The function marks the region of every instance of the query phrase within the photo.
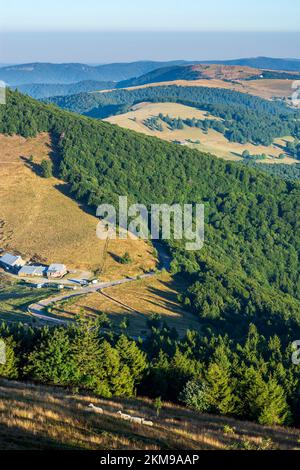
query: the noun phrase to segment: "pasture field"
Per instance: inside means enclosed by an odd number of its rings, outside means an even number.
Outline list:
[[[0,321],[11,322],[34,323],[35,321],[27,311],[27,307],[33,303],[37,302],[45,297],[53,295],[53,290],[45,289],[38,290],[25,285],[24,283],[13,280],[1,272],[0,273]]]
[[[145,124],[145,120],[151,117],[157,116],[161,113],[164,115],[168,115],[173,118],[183,118],[181,119],[194,118],[203,120],[206,118],[213,119],[217,118],[195,108],[175,103],[140,103],[132,108],[128,113],[110,117],[106,121],[124,128],[130,129],[148,135],[157,137],[170,142],[175,141],[185,141],[188,146],[195,148],[201,151],[210,153],[227,160],[237,161],[241,160],[244,150],[249,150],[250,153],[256,155],[265,153],[269,158],[263,163],[279,163],[292,164],[297,162],[293,159],[288,157],[281,161],[278,157],[282,153],[287,140],[291,140],[291,138],[276,139],[272,145],[268,147],[262,145],[242,144],[231,142],[222,134],[211,129],[204,133],[201,129],[186,126],[180,130],[170,130],[166,123],[162,123],[163,127],[162,132],[149,129]],[[200,140],[200,144],[195,144],[187,142],[188,140],[195,141]]]
[[[87,211],[71,198],[68,185],[56,178],[43,179],[39,174],[40,164],[43,159],[49,159],[52,152],[52,143],[49,135],[45,133],[35,138],[27,139],[17,136],[8,137],[0,134],[0,178],[3,183],[0,187],[0,249],[18,252],[26,259],[33,259],[48,264],[53,262],[66,264],[68,268],[84,270],[85,272],[96,271],[102,266],[105,241],[99,240],[96,236],[96,231],[98,219]],[[156,263],[151,247],[143,241],[130,240],[110,242],[109,252],[105,264],[105,274],[102,280],[108,280],[121,278],[127,275],[139,274],[154,268]],[[119,263],[118,259],[124,255],[125,251],[129,253],[132,259],[132,264],[126,266]]]
[[[200,324],[195,316],[189,312],[185,311],[178,300],[178,295],[184,287],[181,281],[177,281],[167,273],[163,273],[151,278],[143,279],[126,284],[105,289],[102,294],[98,293],[89,294],[66,303],[57,304],[51,308],[51,313],[57,316],[72,318],[77,314],[82,313],[96,317],[103,313],[107,315],[112,322],[114,331],[120,331],[120,325],[126,320],[128,320],[128,326],[125,332],[134,337],[145,336],[149,331],[147,322],[154,315],[160,315],[163,321],[167,323],[170,328],[174,327],[178,332],[183,337],[188,329],[200,330]]]
[[[0,450],[7,450],[174,450],[234,450],[238,449],[267,450],[299,450],[300,431],[292,428],[265,427],[250,423],[237,421],[229,418],[205,415],[165,402],[158,418],[152,401],[148,399],[117,399],[103,400],[92,396],[76,394],[66,390],[0,379]],[[117,413],[119,411],[153,421],[153,428],[135,424],[119,420]],[[91,403],[104,409],[104,415],[94,414],[88,407]]]

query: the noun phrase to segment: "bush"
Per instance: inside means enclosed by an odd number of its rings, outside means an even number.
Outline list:
[[[43,177],[46,178],[51,178],[53,175],[53,165],[51,161],[49,160],[43,160],[41,163],[41,172]]]
[[[180,396],[180,400],[188,407],[197,411],[204,413],[209,411],[210,405],[207,386],[205,382],[201,382],[198,380],[192,380],[186,384],[185,388]]]

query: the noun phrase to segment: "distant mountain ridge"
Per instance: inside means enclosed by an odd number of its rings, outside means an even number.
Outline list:
[[[117,82],[139,77],[152,71],[166,67],[205,64],[218,64],[249,67],[261,69],[266,69],[282,71],[300,72],[300,59],[282,59],[263,57],[256,58],[244,58],[232,60],[196,61],[174,60],[176,61],[140,61],[129,63],[116,63],[94,66],[85,64],[77,63],[54,64],[50,63],[37,63],[3,66],[0,67],[0,79],[12,86],[16,86],[26,84],[69,84],[88,80],[101,81],[115,81]]]
[[[283,71],[300,72],[300,59],[295,59],[289,58],[285,59],[279,58],[257,57],[255,58],[245,58],[229,60],[225,60],[205,61],[205,63],[210,64],[238,65],[246,66],[256,68]]]
[[[112,89],[116,87],[116,82],[110,81],[101,81],[85,80],[87,81],[82,81],[72,84],[27,84],[10,87],[17,89],[22,93],[30,96],[36,99],[43,99],[52,97],[57,96],[64,96],[82,93],[84,92],[86,93],[91,92],[97,90],[108,90]]]
[[[180,60],[169,62],[143,61],[130,63],[118,63],[93,66],[77,63],[56,64],[46,63],[36,63],[16,65],[0,68],[0,80],[5,81],[8,85],[13,86],[24,84],[69,84],[87,80],[106,81],[119,81],[142,75],[158,68],[170,65],[184,65],[185,61]]]

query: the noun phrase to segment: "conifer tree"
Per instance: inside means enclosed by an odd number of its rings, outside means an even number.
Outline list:
[[[116,345],[116,348],[119,354],[122,364],[127,365],[134,380],[135,384],[139,384],[143,376],[144,371],[147,367],[147,358],[145,353],[139,349],[135,341],[131,341],[123,334],[119,339]]]
[[[34,350],[29,354],[27,367],[25,369],[26,375],[43,383],[48,383],[56,385],[69,385],[72,381],[75,373],[70,341],[67,332],[64,328],[56,328],[53,330],[49,330],[43,337]]]
[[[0,338],[1,344],[1,350],[2,356],[3,361],[0,362],[0,377],[3,377],[11,379],[17,379],[19,374],[18,371],[18,359],[16,355],[15,350],[16,345],[12,337],[8,337],[10,338],[2,339]]]

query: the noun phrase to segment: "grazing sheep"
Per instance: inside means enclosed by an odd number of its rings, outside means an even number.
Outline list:
[[[93,410],[97,413],[100,414],[104,414],[104,410],[102,408],[94,406],[93,404],[90,404],[88,407]]]
[[[131,416],[129,415],[123,414],[122,411],[118,411],[117,414],[121,417],[119,418],[126,421],[130,421],[131,420]]]
[[[143,419],[142,422],[142,424],[146,426],[153,427],[154,425],[155,424],[151,421],[148,421]]]
[[[138,417],[131,417],[131,422],[135,424],[143,424],[143,419]]]

